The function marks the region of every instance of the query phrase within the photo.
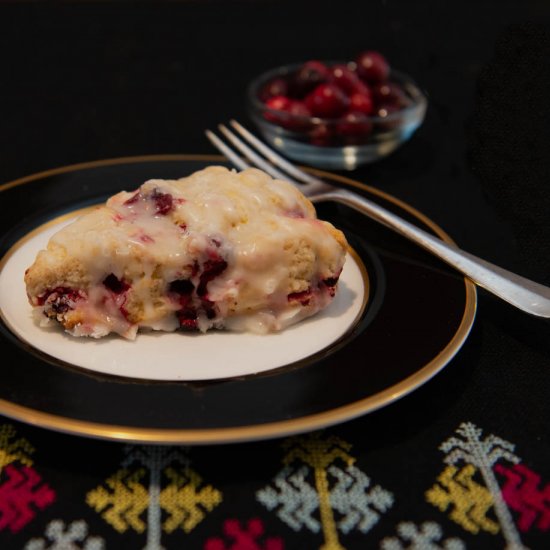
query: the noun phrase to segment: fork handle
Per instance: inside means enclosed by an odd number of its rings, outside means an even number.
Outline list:
[[[544,286],[488,262],[439,239],[365,198],[361,196],[345,190],[316,194],[312,199],[316,202],[335,201],[346,205],[376,220],[429,251],[465,275],[479,286],[494,294],[507,302],[528,313],[539,317],[550,318],[550,288]]]

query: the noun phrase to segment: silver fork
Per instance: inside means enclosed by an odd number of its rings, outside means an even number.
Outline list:
[[[218,127],[221,133],[240,154],[210,130],[206,130],[207,137],[218,150],[237,168],[242,170],[253,166],[261,169],[278,179],[283,179],[294,184],[314,203],[329,201],[339,202],[353,208],[388,227],[426,249],[466,276],[476,284],[523,311],[539,317],[550,318],[550,288],[544,286],[499,267],[447,243],[410,223],[362,196],[331,185],[298,168],[266,145],[235,120],[230,120],[233,131],[223,124]],[[241,155],[247,158],[246,162]]]

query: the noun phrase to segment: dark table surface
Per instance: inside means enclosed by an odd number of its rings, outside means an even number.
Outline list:
[[[311,59],[348,59],[366,48],[384,52],[394,65],[413,75],[430,97],[425,123],[408,143],[388,158],[346,175],[408,202],[438,224],[463,248],[543,284],[550,284],[550,108],[550,6],[547,1],[423,2],[391,1],[199,1],[175,2],[0,2],[0,181],[4,183],[44,170],[87,161],[137,155],[215,153],[202,131],[234,117],[245,121],[244,89],[251,78],[268,67]],[[528,316],[479,289],[476,321],[464,346],[443,371],[419,389],[385,408],[298,439],[289,438],[209,446],[142,446],[65,434],[5,416],[0,421],[0,549],[196,548],[212,550],[378,548],[550,548],[550,343],[548,322]],[[302,463],[284,465],[290,448],[311,439],[341,450],[322,466]],[[279,495],[271,507],[257,495],[269,489]],[[337,485],[338,471],[349,474],[349,484]]]

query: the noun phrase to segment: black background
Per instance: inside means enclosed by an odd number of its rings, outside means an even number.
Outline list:
[[[387,159],[352,173],[352,177],[401,198],[428,215],[466,249],[544,284],[550,284],[550,119],[550,7],[547,1],[315,1],[199,1],[177,2],[0,2],[0,181],[5,182],[39,171],[79,162],[130,155],[165,153],[214,153],[202,131],[234,117],[245,121],[244,90],[250,78],[275,65],[312,59],[351,59],[362,49],[379,49],[397,69],[410,73],[430,97],[426,121],[412,140]],[[447,537],[460,537],[472,548],[505,548],[502,535],[469,534],[424,500],[424,495],[444,466],[438,446],[465,420],[512,443],[524,464],[541,475],[541,488],[550,481],[550,344],[548,322],[528,316],[480,291],[477,320],[466,344],[449,366],[426,386],[392,406],[328,431],[351,443],[357,466],[394,494],[397,503],[366,536],[354,530],[340,540],[346,548],[378,548],[383,537],[392,536],[399,521],[438,521]],[[92,533],[103,536],[109,549],[143,547],[144,536],[116,534],[84,501],[83,495],[117,469],[123,456],[122,445],[61,435],[15,423],[19,434],[36,446],[35,466],[58,492],[57,501],[17,535],[0,530],[1,548],[21,548],[30,537],[41,535],[50,519],[87,519]],[[220,534],[223,519],[261,517],[270,533],[282,536],[287,548],[318,548],[323,537],[303,531],[296,533],[255,501],[254,492],[268,483],[281,467],[282,452],[279,441],[191,449],[194,467],[209,482],[224,492],[224,502],[188,537],[181,532],[162,538],[166,548],[202,548],[206,537]],[[529,548],[548,548],[548,533],[533,528],[521,538]]]

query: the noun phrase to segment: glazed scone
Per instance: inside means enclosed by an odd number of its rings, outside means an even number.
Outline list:
[[[72,335],[100,338],[112,332],[133,340],[140,328],[169,331],[180,328],[206,331],[212,327],[264,333],[280,330],[318,312],[332,301],[345,260],[347,245],[344,235],[329,222],[318,220],[313,205],[290,183],[274,179],[257,168],[236,172],[221,166],[212,166],[177,180],[150,179],[133,192],[121,191],[106,202],[55,233],[24,274],[28,300],[44,323],[56,320]]]

